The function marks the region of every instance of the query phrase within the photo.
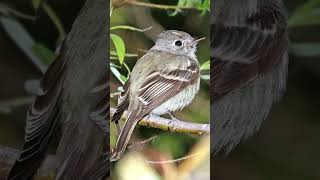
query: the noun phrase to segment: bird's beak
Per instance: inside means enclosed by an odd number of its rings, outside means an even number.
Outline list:
[[[201,41],[205,39],[205,37],[203,37],[198,39],[194,41],[193,40],[193,44],[197,44],[200,40]]]

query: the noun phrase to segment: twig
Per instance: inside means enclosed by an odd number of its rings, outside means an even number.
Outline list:
[[[4,101],[0,101],[0,113],[5,114],[7,114],[11,113],[13,108],[16,107],[24,105],[28,105],[30,104],[34,101],[34,97],[32,96],[27,96],[29,97],[24,97],[12,99]]]
[[[204,124],[187,122],[180,120],[177,119],[173,120],[160,117],[153,116],[149,117],[147,115],[147,117],[139,121],[139,125],[155,128],[172,132],[178,133],[182,133],[198,135],[209,135],[210,133],[210,124]],[[128,116],[128,112],[125,112],[121,119],[126,120]],[[110,112],[112,116],[114,114],[116,109],[112,108],[110,108]]]
[[[110,97],[113,98],[114,98],[120,95],[122,93],[120,92],[116,92],[114,93],[110,93]]]
[[[170,160],[158,161],[151,161],[147,160],[146,163],[153,164],[162,164],[175,163],[188,159],[189,159],[195,156],[201,154],[199,153],[193,153],[195,154],[191,154],[180,158]]]
[[[190,9],[195,9],[195,7],[189,6],[181,6],[167,5],[151,3],[143,2],[136,0],[114,0],[112,4],[113,4],[114,7],[118,8],[127,4],[129,4],[137,6],[152,8],[162,9],[169,10],[173,10]]]
[[[0,3],[0,13],[2,13],[7,14],[5,15],[11,14],[19,18],[20,18],[33,21],[37,18],[36,17],[31,15],[20,12],[14,9],[3,3]]]
[[[149,138],[148,139],[136,142],[135,142],[132,144],[128,146],[129,151],[130,150],[132,150],[136,151],[137,149],[141,149],[141,147],[142,147],[149,142],[150,142],[156,139],[158,136],[153,136]]]
[[[166,5],[158,4],[142,2],[134,0],[127,0],[126,2],[129,4],[139,6],[153,8],[155,8],[168,10],[172,9],[170,10],[185,9],[194,9],[194,7],[186,6],[182,6]]]

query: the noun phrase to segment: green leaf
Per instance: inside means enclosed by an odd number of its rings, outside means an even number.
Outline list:
[[[207,61],[201,65],[200,70],[210,70],[210,60]]]
[[[123,67],[118,65],[117,65],[111,62],[110,65],[111,66],[119,69]]]
[[[125,55],[125,46],[124,42],[120,36],[114,34],[110,34],[110,38],[111,38],[113,43],[115,46],[117,54],[118,55],[120,64],[123,64]]]
[[[20,18],[29,20],[34,21],[36,18],[34,16],[27,14],[26,14],[15,9],[10,7],[7,5],[3,3],[0,3],[0,15],[3,14],[7,16],[14,16]]]
[[[109,6],[110,8],[110,13],[109,17],[111,18],[113,11],[114,8],[112,4],[112,0],[110,0]]]
[[[56,57],[56,56],[53,51],[52,51],[42,44],[38,43],[37,43],[33,45],[32,50],[35,55],[39,58],[41,59],[44,64],[48,65],[52,63]]]
[[[210,75],[201,75],[201,79],[206,80],[210,80]]]
[[[122,29],[129,30],[133,31],[144,32],[151,29],[152,27],[151,25],[150,27],[143,29],[141,29],[130,26],[124,25],[120,25],[118,26],[114,26],[109,29],[111,30]]]
[[[116,67],[112,66],[110,66],[110,69],[114,76],[124,85],[125,81],[124,82],[123,78],[121,74]]]
[[[187,0],[179,0],[177,6],[177,7],[181,7],[186,5],[185,4],[187,3]],[[176,16],[180,11],[181,13],[181,9],[177,9],[179,8],[175,9],[176,10],[172,13],[168,15],[170,16]]]
[[[296,56],[307,57],[320,57],[320,43],[291,43],[289,47],[289,49],[290,53]]]
[[[138,54],[125,53],[125,57],[138,57]],[[110,51],[110,55],[115,56],[117,56],[117,52],[115,51]]]
[[[126,69],[128,73],[127,76],[127,78],[128,80],[131,73],[131,71],[128,65],[124,62],[123,64]]]
[[[127,77],[123,75],[121,75],[120,77],[124,83],[125,82],[127,81]]]
[[[38,10],[41,4],[42,0],[32,0],[32,4],[34,9],[37,10]]]
[[[59,18],[54,11],[48,4],[44,3],[42,5],[43,10],[48,14],[46,15],[48,15],[55,26],[59,34],[59,40],[61,41],[65,38],[66,34],[64,29],[62,23]]]
[[[38,68],[44,73],[47,68],[47,64],[43,63],[41,59],[36,56],[32,50],[33,46],[35,45],[35,41],[34,40],[23,26],[23,25],[19,23],[19,22],[12,18],[3,16],[0,16],[0,22],[2,25],[4,29],[15,43]]]
[[[118,60],[118,57],[110,56],[110,59],[113,60]]]
[[[306,3],[305,3],[299,7],[297,9],[289,19],[288,21],[288,25],[291,27],[305,26],[308,25],[320,25],[320,0],[310,0]]]

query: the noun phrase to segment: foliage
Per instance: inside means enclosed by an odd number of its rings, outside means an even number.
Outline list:
[[[178,7],[194,7],[198,10],[200,10],[202,15],[209,11],[210,11],[210,0],[179,0],[177,6]],[[171,15],[171,16],[175,16],[176,15],[180,12],[182,11],[180,9],[176,9]]]
[[[110,69],[113,75],[123,84],[125,83],[129,76],[131,71],[130,70],[125,62],[125,58],[128,57],[135,57],[138,55],[134,54],[126,54],[126,48],[124,40],[119,36],[111,32],[110,34],[110,38],[114,45],[115,49],[115,51],[110,49],[110,60],[118,60],[119,65],[117,65],[114,61],[110,63]],[[183,8],[194,7],[202,12],[202,14],[210,10],[210,1],[208,0],[199,1],[197,0],[179,0],[175,11],[169,16],[174,16],[178,14],[182,10],[179,8]],[[116,26],[110,26],[110,31],[119,30],[128,30],[140,32],[143,32],[151,29],[152,27],[147,28],[145,29],[141,29],[134,27],[126,25],[120,25]],[[209,69],[210,71],[210,62],[208,59],[208,61],[203,64],[201,70],[205,70],[207,74]],[[127,71],[127,75],[126,76],[120,73],[119,69],[121,69],[123,65],[125,67]],[[202,74],[202,79],[206,80],[210,79],[210,75],[206,74]],[[110,3],[110,16],[111,18],[114,8],[112,7],[112,3]]]
[[[36,42],[30,34],[19,21],[14,18],[15,17],[21,18],[34,21],[34,16],[29,15],[22,13],[17,10],[10,8],[8,5],[0,3],[0,21],[2,25],[11,38],[13,39],[18,46],[30,59],[40,70],[44,73],[49,65],[53,62],[56,57],[53,50],[49,49],[43,44],[39,42]],[[58,30],[59,34],[57,41],[60,42],[65,38],[65,31],[62,24],[60,20],[52,8],[47,4],[41,0],[32,0],[31,2],[36,13],[39,8],[42,8],[52,21],[54,26]],[[8,17],[2,16],[1,17],[1,13],[7,16]]]
[[[294,29],[292,28],[297,28],[313,26],[320,26],[320,0],[310,0],[302,4],[293,12],[288,21],[289,28]],[[297,42],[291,42],[289,45],[289,52],[293,55],[303,57],[311,57],[320,56],[320,44],[319,42],[315,43],[301,42],[303,43]]]

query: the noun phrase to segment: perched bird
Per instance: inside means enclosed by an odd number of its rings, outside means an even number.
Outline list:
[[[212,134],[211,143],[211,150],[215,153],[222,151],[228,152],[232,149],[242,140],[244,140],[258,130],[262,122],[267,118],[273,103],[278,101],[285,92],[288,63],[287,51],[288,41],[287,19],[282,1],[278,0],[214,0],[211,5],[211,103],[211,130]]]
[[[168,30],[159,34],[154,46],[137,62],[133,69],[130,77],[124,87],[124,91],[119,98],[117,110],[113,117],[112,121],[118,121],[127,107],[129,114],[124,126],[120,133],[110,161],[115,161],[120,158],[125,150],[131,135],[138,121],[147,115],[151,114],[160,115],[173,112],[182,109],[190,103],[198,92],[200,83],[200,74],[198,61],[195,54],[197,43],[204,38],[196,40],[188,34],[184,32],[173,30]]]
[[[82,9],[71,30],[66,38],[56,59],[46,72],[41,82],[40,91],[28,112],[25,130],[25,142],[21,153],[11,170],[8,177],[9,180],[27,180],[32,179],[45,158],[47,149],[53,138],[59,138],[59,143],[56,155],[56,168],[53,173],[56,180],[94,180],[105,179],[110,173],[108,168],[110,163],[108,159],[109,143],[109,139],[107,135],[108,130],[109,92],[108,94],[109,87],[107,82],[109,74],[107,60],[109,55],[105,51],[108,47],[109,32],[107,27],[108,19],[105,13],[109,3],[104,0],[88,0]]]

